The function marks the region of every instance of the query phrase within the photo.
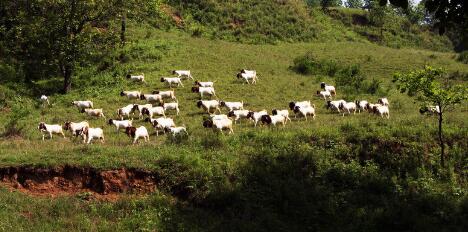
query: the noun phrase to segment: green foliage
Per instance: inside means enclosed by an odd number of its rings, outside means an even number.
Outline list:
[[[321,3],[322,8],[334,7],[341,6],[342,3],[341,0],[321,0],[320,5]]]
[[[461,85],[452,85],[440,83],[436,80],[444,75],[444,70],[426,66],[423,70],[419,70],[404,74],[398,73],[394,75],[394,82],[398,83],[398,88],[402,93],[406,92],[412,96],[417,96],[417,99],[425,103],[438,105],[441,109],[442,113],[446,108],[460,103],[468,98],[467,92],[467,88]]]
[[[350,94],[355,93],[365,93],[374,94],[378,92],[380,87],[381,82],[375,79],[371,81],[367,81],[365,76],[361,72],[360,66],[355,64],[347,66],[339,65],[339,61],[325,59],[319,60],[311,53],[307,53],[306,55],[298,57],[294,59],[292,69],[298,73],[305,75],[326,75],[331,77],[335,77],[335,81],[336,85],[342,92]]]
[[[364,1],[362,0],[346,0],[345,5],[346,7],[351,8],[360,8],[364,6]]]
[[[457,58],[457,61],[461,62],[465,64],[468,64],[468,51],[466,51],[459,53],[459,54]]]

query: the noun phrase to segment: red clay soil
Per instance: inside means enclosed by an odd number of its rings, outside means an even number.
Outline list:
[[[124,168],[115,170],[98,170],[91,168],[84,168],[68,166],[62,167],[47,168],[27,167],[12,167],[0,168],[0,186],[5,186],[13,190],[18,190],[27,194],[38,196],[50,196],[52,197],[83,194],[87,198],[91,198],[107,200],[113,200],[117,199],[124,194],[139,195],[154,192],[156,189],[155,175],[148,171]]]

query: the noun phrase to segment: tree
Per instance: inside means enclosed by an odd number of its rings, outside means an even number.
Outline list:
[[[411,72],[404,74],[396,73],[394,76],[394,82],[398,83],[397,88],[403,93],[407,93],[411,96],[415,96],[417,100],[421,102],[426,106],[429,104],[434,105],[439,107],[438,118],[438,136],[440,149],[441,151],[440,156],[441,166],[445,167],[445,149],[443,135],[443,119],[445,111],[457,104],[461,103],[468,98],[466,87],[459,85],[451,85],[448,83],[442,84],[436,80],[443,77],[445,73],[442,69],[433,68],[427,65],[424,69]]]
[[[387,6],[380,6],[377,2],[377,0],[372,0],[374,1],[369,1],[369,6],[368,4],[369,10],[369,17],[370,23],[379,28],[380,28],[380,38],[382,41],[383,37],[383,31],[386,19],[387,13]]]
[[[341,0],[321,0],[321,5],[323,9],[325,9],[329,7],[332,7],[341,6]]]
[[[365,5],[364,4],[363,0],[347,0],[345,4],[346,7],[351,8],[361,8]]]
[[[25,71],[25,77],[26,81],[52,76],[57,73],[63,77],[63,92],[68,92],[71,88],[73,74],[77,64],[84,62],[91,52],[107,47],[115,42],[112,38],[113,32],[108,23],[116,14],[115,0],[53,0],[49,1],[35,0],[3,0],[0,11],[6,13],[0,16],[0,28],[3,28],[1,41],[7,48],[5,52],[16,64],[19,68]]]

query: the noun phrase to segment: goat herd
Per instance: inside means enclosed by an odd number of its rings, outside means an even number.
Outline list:
[[[214,100],[201,100],[204,96],[215,97],[214,82],[205,82],[195,81],[191,91],[200,94],[200,99],[196,103],[197,107],[202,109],[210,115],[202,123],[205,128],[211,128],[221,131],[226,130],[233,134],[233,125],[243,119],[252,120],[255,128],[260,121],[262,125],[275,125],[280,124],[285,126],[286,122],[291,120],[289,116],[291,110],[295,117],[299,116],[307,120],[309,116],[315,119],[315,105],[308,101],[289,102],[289,109],[273,109],[270,116],[266,110],[256,112],[244,109],[244,102],[229,102]],[[142,137],[145,141],[149,141],[149,133],[145,126],[133,127],[133,118],[138,112],[138,119],[142,120],[146,114],[144,121],[152,125],[158,137],[159,132],[169,133],[173,136],[188,134],[186,126],[176,126],[173,119],[165,116],[168,111],[172,111],[179,115],[179,103],[173,90],[154,91],[150,94],[143,94],[139,91],[123,91],[119,94],[131,100],[144,100],[148,104],[130,104],[117,110],[118,119],[109,119],[107,124],[115,126],[118,133],[123,128],[128,136],[132,138],[133,144],[137,143]],[[372,104],[365,100],[352,102],[347,102],[343,100],[332,100],[336,95],[335,87],[322,82],[321,87],[322,91],[317,91],[317,96],[325,99],[327,109],[340,113],[344,115],[364,111],[389,118],[389,103],[387,98],[380,98],[376,104]],[[47,124],[40,121],[38,128],[42,132],[42,141],[48,133],[50,139],[53,134],[59,134],[65,137],[63,130],[69,130],[73,136],[81,136],[84,143],[89,144],[93,140],[98,139],[104,142],[104,132],[102,128],[92,128],[86,120],[81,122],[65,122],[64,126]],[[76,106],[81,112],[91,117],[101,117],[107,120],[102,109],[95,109],[92,101],[73,101],[72,105]],[[183,86],[182,79],[187,78],[194,80],[189,70],[176,70],[171,72],[178,77],[162,77],[160,82],[165,82],[169,87],[178,86]],[[237,78],[248,84],[256,84],[258,78],[255,70],[242,70],[237,74]],[[127,75],[128,79],[138,82],[145,82],[144,74],[140,75]],[[49,98],[43,94],[40,99],[43,104],[49,105]],[[228,114],[221,114],[221,107],[228,109]]]

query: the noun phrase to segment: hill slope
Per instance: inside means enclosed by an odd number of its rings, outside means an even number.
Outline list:
[[[86,230],[228,231],[246,231],[367,230],[413,230],[446,229],[448,225],[456,230],[462,228],[466,211],[466,159],[463,155],[467,148],[466,104],[448,113],[446,129],[451,169],[443,170],[437,165],[436,124],[434,118],[419,115],[418,108],[411,99],[397,92],[390,80],[394,72],[415,69],[427,64],[462,73],[468,72],[467,66],[454,60],[454,54],[407,48],[395,49],[362,42],[290,43],[255,45],[192,37],[182,32],[164,32],[150,27],[130,25],[130,42],[111,59],[101,61],[98,65],[81,70],[75,80],[74,89],[69,95],[51,95],[51,107],[42,108],[37,102],[37,94],[10,83],[2,93],[8,99],[0,115],[0,131],[20,130],[14,137],[2,137],[0,141],[0,167],[26,165],[49,167],[68,165],[101,169],[129,167],[153,171],[158,181],[156,193],[140,198],[129,196],[113,202],[87,201],[91,193],[83,192],[74,197],[38,198],[0,188],[0,227],[15,230],[64,230],[68,228]],[[158,78],[170,75],[170,69],[191,69],[196,80],[214,80],[219,99],[246,102],[246,108],[254,110],[285,108],[290,100],[310,100],[317,106],[317,120],[294,119],[283,128],[254,127],[246,120],[234,126],[235,135],[218,135],[200,125],[205,114],[194,105],[199,95],[190,92],[191,81],[184,81],[185,86],[175,89],[181,108],[181,116],[172,116],[178,125],[186,125],[190,134],[188,140],[173,140],[168,136],[152,136],[149,143],[131,147],[129,138],[101,119],[89,119],[69,104],[72,100],[83,99],[93,100],[96,107],[103,108],[108,117],[115,117],[115,110],[132,102],[118,95],[121,90],[141,90],[146,93],[156,89],[168,89]],[[381,81],[380,89],[375,95],[338,92],[338,97],[348,100],[365,99],[374,102],[381,96],[389,97],[391,104],[391,119],[384,120],[367,113],[343,117],[326,111],[323,100],[313,95],[322,81],[334,84],[335,78],[325,75],[301,76],[290,69],[294,58],[311,52],[321,59],[333,59],[341,65],[359,64],[364,75]],[[43,142],[36,126],[39,121],[62,123],[66,120],[88,120],[93,127],[104,126],[106,144],[81,145],[78,140],[57,138]],[[234,77],[239,68],[257,69],[259,77],[258,85],[244,85]],[[131,83],[123,77],[130,71],[137,74],[144,71],[148,84]],[[55,92],[53,80],[36,83],[36,90]],[[134,125],[150,127],[145,121],[135,120]],[[456,79],[464,84],[467,79]]]
[[[447,37],[431,32],[427,27],[413,24],[407,19],[391,11],[387,14],[383,28],[384,33],[380,34],[380,28],[375,26],[370,23],[368,12],[360,9],[332,8],[325,12],[320,8],[312,8],[307,6],[303,0],[270,1],[266,0],[230,1],[204,0],[190,1],[168,0],[164,11],[174,18],[178,26],[196,36],[200,36],[251,43],[274,43],[280,41],[368,41],[391,47],[415,47],[433,50],[447,51],[452,49],[452,45]]]

